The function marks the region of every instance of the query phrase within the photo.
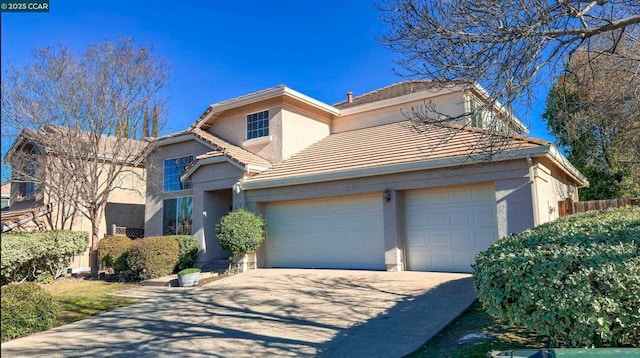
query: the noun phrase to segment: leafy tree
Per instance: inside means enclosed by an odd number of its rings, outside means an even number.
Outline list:
[[[58,49],[45,48],[34,50],[32,60],[20,66],[11,66],[4,74],[2,84],[2,138],[13,141],[23,135],[37,150],[16,150],[8,154],[13,178],[34,183],[54,202],[62,203],[85,216],[91,222],[92,240],[92,270],[97,273],[98,229],[101,223],[105,207],[113,189],[133,190],[125,184],[134,180],[143,181],[144,170],[139,170],[143,157],[151,147],[150,141],[140,140],[148,130],[143,126],[145,115],[153,108],[153,121],[161,117],[163,100],[162,91],[168,76],[168,65],[164,60],[154,55],[151,48],[137,46],[130,38],[120,38],[116,41],[105,41],[89,46],[82,55],[75,55],[63,45]]]
[[[591,187],[580,191],[580,195],[583,200],[615,198],[625,195],[640,196],[640,77],[637,72],[640,65],[640,58],[605,54],[594,54],[587,51],[581,51],[575,55],[562,76],[552,88],[547,98],[546,110],[542,117],[547,121],[549,131],[556,137],[558,145],[566,150],[570,160],[590,179]],[[640,43],[630,46],[626,43],[620,43],[616,51],[622,53],[640,53]]]

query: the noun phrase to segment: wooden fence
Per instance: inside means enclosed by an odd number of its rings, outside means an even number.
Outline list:
[[[605,200],[579,201],[575,202],[570,199],[558,202],[559,212],[560,217],[573,214],[596,210],[621,207],[627,205],[635,205],[640,206],[640,198],[631,198],[626,197],[622,198]]]

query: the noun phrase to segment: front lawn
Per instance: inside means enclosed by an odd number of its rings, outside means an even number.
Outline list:
[[[543,337],[527,331],[523,328],[504,325],[487,314],[477,302],[449,325],[440,333],[428,341],[416,351],[408,356],[409,358],[430,357],[471,358],[475,357],[484,358],[492,350],[501,351],[526,348],[542,348],[547,347],[547,339]]]
[[[130,284],[114,283],[97,280],[88,280],[80,278],[61,278],[51,283],[42,285],[43,289],[54,297],[59,306],[59,310],[55,326],[60,326],[132,304],[141,301],[140,299],[127,298],[110,295],[109,293],[125,289],[138,287],[136,284]]]

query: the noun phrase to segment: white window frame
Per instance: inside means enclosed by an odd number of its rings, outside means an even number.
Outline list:
[[[245,136],[247,141],[260,138],[266,138],[270,136],[270,125],[271,113],[270,109],[263,109],[255,112],[247,113],[245,117]],[[262,128],[264,129],[266,128],[267,133],[260,136],[257,135],[257,131],[260,129],[249,129],[249,116],[256,115],[267,111],[266,126]],[[250,137],[250,132],[256,132],[256,136]]]

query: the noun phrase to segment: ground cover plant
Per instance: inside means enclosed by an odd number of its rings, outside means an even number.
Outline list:
[[[474,267],[475,284],[482,306],[490,314],[512,324],[522,326],[549,338],[555,346],[579,347],[592,346],[640,346],[640,207],[627,207],[591,212],[565,217],[498,241],[477,257]]]

